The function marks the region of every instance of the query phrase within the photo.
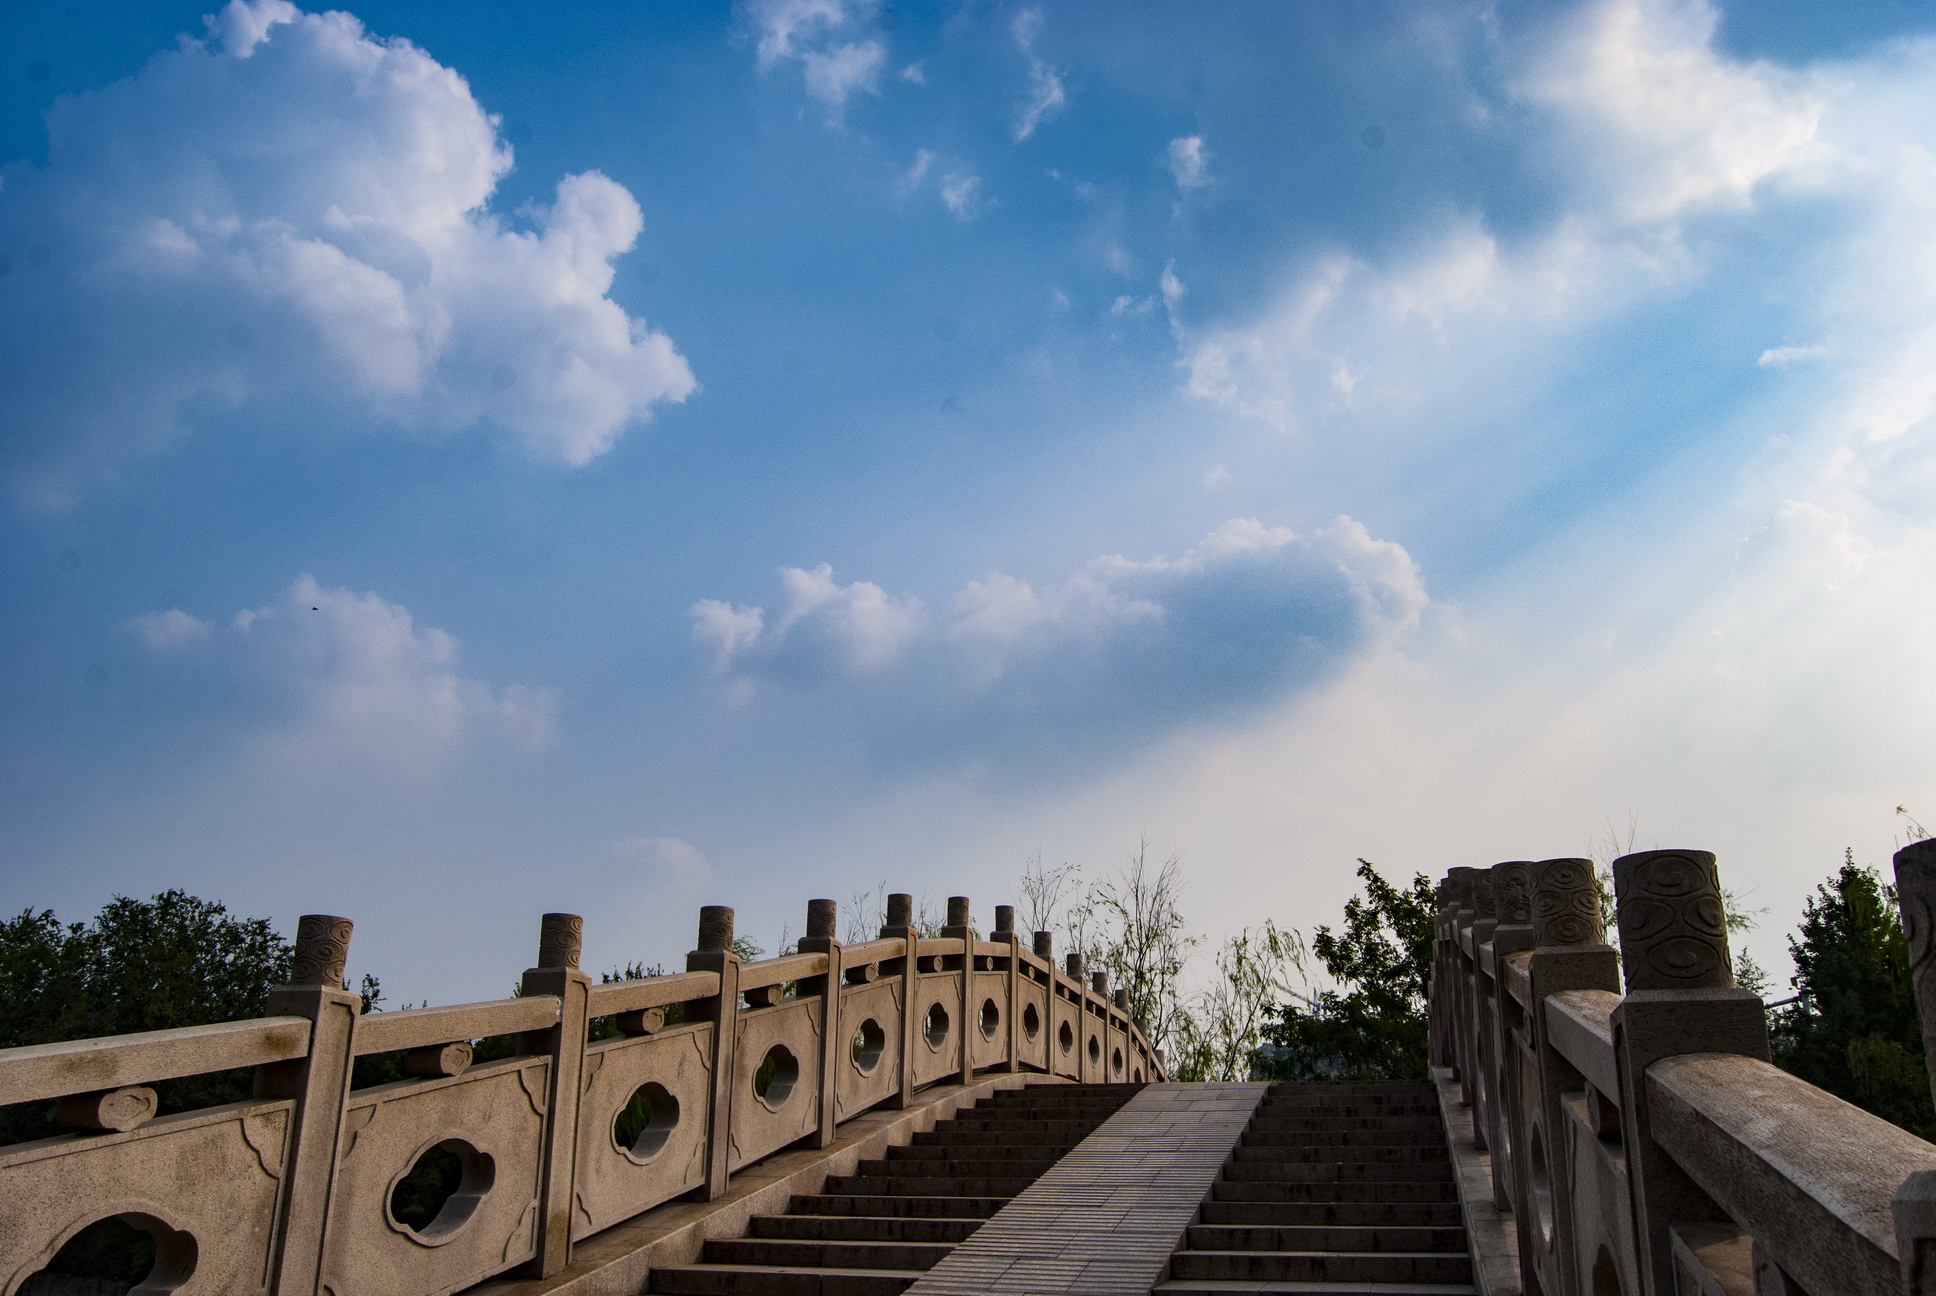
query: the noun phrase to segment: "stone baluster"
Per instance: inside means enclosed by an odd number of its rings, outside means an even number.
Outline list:
[[[1897,898],[1902,922],[1908,941],[1913,984],[1922,1024],[1927,1060],[1936,1092],[1936,839],[1926,839],[1901,848],[1894,856]],[[1896,1191],[1891,1205],[1907,1296],[1936,1296],[1936,1171],[1913,1172]]]
[[[1532,947],[1531,896],[1532,861],[1513,861],[1496,864],[1488,871],[1496,918],[1483,956],[1480,981],[1485,1007],[1481,1045],[1485,1053],[1486,1116],[1495,1206],[1515,1213],[1520,1209],[1516,1186],[1515,1159],[1523,1149],[1522,1111],[1518,1038],[1523,1025],[1524,1012],[1508,990],[1509,957]]]
[[[972,1031],[975,972],[974,947],[977,935],[972,926],[970,897],[952,895],[947,902],[948,920],[942,931],[943,938],[961,940],[962,949],[959,961],[961,981],[958,995],[955,1032],[958,1041],[959,1083],[967,1085],[973,1078]]]
[[[914,1090],[915,1049],[919,1026],[917,1006],[919,997],[918,936],[914,926],[913,896],[908,893],[892,893],[887,898],[886,921],[879,931],[882,939],[901,939],[904,943],[904,956],[895,962],[902,981],[901,1005],[902,1013],[899,1059],[900,1073],[898,1094],[886,1105],[904,1108],[912,1102]],[[890,974],[890,968],[884,963],[883,974]]]
[[[1482,1150],[1490,1150],[1489,1136],[1491,1096],[1490,1086],[1490,1051],[1487,1045],[1487,977],[1483,962],[1484,947],[1497,923],[1495,900],[1489,869],[1473,869],[1471,876],[1471,893],[1475,915],[1464,940],[1470,950],[1465,970],[1467,977],[1466,1011],[1469,1024],[1467,1101],[1474,1109],[1475,1145]]]
[[[842,945],[837,938],[837,903],[831,899],[811,899],[808,904],[806,934],[796,945],[800,953],[824,953],[828,962],[825,976],[801,980],[800,995],[819,997],[821,1030],[819,1069],[819,1102],[818,1119],[813,1145],[817,1148],[829,1147],[835,1139],[837,1119],[836,1092],[844,1049],[849,1045],[848,1029],[842,1015],[842,986],[845,980]]]
[[[1453,903],[1448,935],[1449,941],[1447,998],[1450,1006],[1450,1047],[1454,1066],[1460,1082],[1462,1100],[1469,1106],[1472,1102],[1473,1077],[1470,960],[1465,947],[1466,934],[1477,917],[1476,903],[1473,894],[1476,869],[1459,865],[1450,869],[1447,876]]]
[[[1533,1008],[1525,1023],[1533,1061],[1531,1078],[1537,1090],[1523,1104],[1527,1119],[1515,1164],[1517,1201],[1521,1202],[1516,1229],[1522,1274],[1536,1274],[1542,1291],[1551,1296],[1581,1296],[1573,1182],[1569,1166],[1567,1096],[1585,1090],[1589,1083],[1550,1042],[1544,1006],[1548,996],[1570,990],[1620,991],[1618,954],[1606,942],[1594,864],[1585,858],[1555,858],[1531,866],[1531,951],[1527,966]],[[1589,1110],[1617,1121],[1616,1095],[1589,1099]]]
[[[1620,952],[1627,994],[1611,1017],[1621,1084],[1620,1116],[1632,1195],[1637,1254],[1645,1296],[1675,1296],[1670,1225],[1725,1220],[1727,1216],[1653,1139],[1646,1078],[1648,1066],[1666,1057],[1695,1052],[1740,1054],[1770,1061],[1765,1009],[1758,995],[1734,985],[1724,907],[1713,853],[1689,850],[1654,850],[1621,857],[1614,865]]]
[[[312,1022],[309,1049],[305,1057],[257,1068],[254,1091],[259,1098],[294,1099],[293,1126],[284,1167],[278,1254],[270,1290],[278,1296],[312,1296],[321,1290],[323,1257],[342,1127],[354,1055],[354,1038],[361,999],[343,987],[352,923],[347,917],[310,914],[298,919],[290,984],[272,989],[266,997],[265,1016],[302,1016]]]
[[[1014,925],[1015,912],[1013,905],[997,905],[995,909],[995,927],[990,939],[1008,944],[1010,951],[1005,963],[1006,975],[1006,1016],[1004,1036],[1006,1055],[1005,1069],[1012,1073],[1022,1070],[1020,1020],[1022,1004],[1022,964],[1020,956],[1020,936]]]
[[[710,1125],[708,1130],[706,1182],[698,1194],[702,1200],[714,1200],[726,1191],[730,1169],[730,1140],[736,1058],[735,1040],[739,1010],[740,959],[733,950],[734,910],[728,906],[703,906],[700,912],[697,947],[687,955],[686,970],[716,972],[720,979],[719,991],[708,1009],[699,1004],[713,1026],[710,1055]]]
[[[549,913],[542,916],[537,965],[524,973],[521,987],[523,996],[556,996],[561,1003],[558,1025],[534,1034],[528,1041],[529,1051],[550,1054],[545,1135],[540,1168],[537,1254],[527,1267],[533,1277],[553,1277],[569,1264],[578,1121],[587,1038],[590,978],[578,968],[582,949],[583,919],[575,914]]]

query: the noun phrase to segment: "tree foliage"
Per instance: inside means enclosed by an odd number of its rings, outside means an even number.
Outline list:
[[[1172,855],[1156,866],[1149,858],[1146,837],[1117,878],[1103,880],[1091,889],[1079,923],[1090,943],[1084,954],[1089,968],[1107,973],[1112,983],[1125,989],[1132,1014],[1141,1022],[1155,1047],[1168,1048],[1181,1007],[1179,982],[1186,958],[1198,940],[1190,935],[1178,904],[1181,890],[1180,857]]]
[[[1422,1079],[1427,1075],[1428,1057],[1426,1004],[1433,950],[1435,899],[1431,882],[1421,873],[1404,890],[1386,881],[1369,862],[1360,858],[1358,872],[1366,893],[1347,902],[1343,930],[1319,927],[1310,946],[1336,985],[1302,1004],[1284,1004],[1280,1019],[1263,1032],[1274,1047],[1260,1060],[1259,1071],[1271,1078],[1294,1080]]]
[[[1294,993],[1293,980],[1304,980],[1305,950],[1300,934],[1266,920],[1261,929],[1246,929],[1227,939],[1216,954],[1214,975],[1206,986],[1180,1006],[1166,1055],[1173,1078],[1184,1081],[1245,1081],[1254,1078],[1264,1033],[1283,1000]]]
[[[1884,883],[1876,870],[1857,867],[1849,851],[1837,874],[1817,887],[1788,946],[1795,965],[1796,1001],[1773,1014],[1771,1037],[1775,1061],[1788,1071],[1924,1138],[1936,1137],[1936,1123],[1905,934],[1898,915],[1895,888]]]

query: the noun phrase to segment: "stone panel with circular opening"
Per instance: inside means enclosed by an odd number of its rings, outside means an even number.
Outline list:
[[[66,1244],[86,1227],[96,1226],[145,1250],[133,1259],[143,1264],[157,1234],[175,1242],[156,1250],[161,1271],[150,1270],[150,1291],[166,1291],[174,1273],[183,1272],[184,1290],[255,1291],[271,1262],[269,1244],[275,1233],[280,1168],[292,1104],[286,1101],[265,1101],[159,1117],[132,1132],[49,1143],[8,1167],[0,1216],[0,1275],[17,1281],[48,1267]],[[193,1192],[182,1189],[182,1166],[195,1167]],[[76,1249],[95,1250],[95,1234]],[[181,1256],[192,1242],[193,1257]]]
[[[388,1202],[388,1220],[423,1245],[440,1246],[450,1241],[469,1223],[494,1186],[496,1177],[495,1159],[464,1138],[455,1137],[440,1140],[420,1152],[409,1168],[393,1182]]]
[[[1099,1066],[1102,1058],[1102,1049],[1099,1037],[1093,1033],[1089,1035],[1087,1048],[1088,1060],[1092,1067]]]
[[[738,1094],[733,1103],[728,1139],[728,1164],[734,1168],[753,1162],[811,1132],[818,1124],[819,1062],[822,1030],[820,998],[815,996],[741,1014],[734,1046],[734,1084]]]
[[[711,1023],[675,1025],[651,1036],[621,1037],[595,1043],[587,1050],[576,1175],[574,1233],[581,1236],[619,1222],[703,1183]],[[661,1088],[679,1114],[656,1152],[633,1151],[639,1137],[669,1114],[654,1096],[649,1117],[635,1100],[640,1091]]]
[[[1070,1023],[1064,1022],[1060,1027],[1058,1033],[1058,1041],[1061,1053],[1067,1056],[1074,1049],[1076,1038],[1074,1029]]]
[[[923,1022],[923,1036],[930,1050],[940,1050],[948,1041],[951,1023],[947,1010],[941,1003],[937,1002],[930,1005]]]
[[[869,1017],[863,1021],[857,1029],[850,1043],[850,1054],[851,1064],[858,1073],[864,1076],[871,1075],[878,1066],[886,1045],[886,1032],[876,1019]]]
[[[850,987],[844,992],[841,1006],[843,1034],[848,1042],[843,1054],[846,1064],[835,1067],[835,1120],[843,1120],[867,1110],[900,1088],[901,983],[898,978],[861,987]],[[853,1041],[863,1033],[862,1026],[871,1019],[881,1033],[879,1055],[865,1072],[853,1054]],[[863,1040],[863,1055],[868,1051]]]
[[[613,1144],[631,1159],[642,1164],[651,1160],[665,1149],[679,1123],[682,1110],[678,1101],[662,1084],[649,1082],[638,1087],[613,1119]]]
[[[1002,1015],[999,1006],[993,998],[988,998],[983,1001],[978,1019],[978,1026],[983,1039],[994,1040],[1001,1026]]]
[[[144,1294],[176,1291],[188,1282],[196,1270],[200,1249],[194,1236],[147,1212],[130,1211],[95,1220],[68,1237],[44,1266],[19,1289],[27,1293],[45,1292],[131,1290]]]
[[[1112,1049],[1111,1060],[1111,1070],[1113,1076],[1121,1076],[1124,1069],[1124,1059],[1121,1049]]]
[[[1041,1016],[1034,1004],[1030,1003],[1024,1007],[1021,1022],[1022,1028],[1026,1039],[1032,1041],[1041,1033]]]
[[[784,1107],[793,1093],[800,1076],[799,1059],[785,1045],[775,1044],[766,1051],[752,1079],[752,1088],[755,1095],[768,1110],[777,1112]]]

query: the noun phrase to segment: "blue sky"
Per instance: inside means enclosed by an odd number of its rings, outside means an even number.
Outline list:
[[[355,962],[413,1000],[493,994],[523,967],[542,909],[585,912],[591,962],[677,961],[700,903],[731,902],[769,946],[815,895],[970,892],[984,921],[1030,855],[1112,869],[1144,833],[1187,866],[1187,911],[1208,931],[1333,919],[1358,855],[1403,872],[1652,843],[1706,846],[1768,918],[1753,947],[1773,964],[1804,893],[1849,847],[1883,865],[1910,810],[1936,816],[1935,614],[1936,10],[1913,4],[1053,6],[785,0],[730,6],[373,6],[320,14],[277,2],[72,8],[29,0],[0,21],[0,900],[80,917],[110,895],[181,885],[290,925],[305,910],[356,917]]]

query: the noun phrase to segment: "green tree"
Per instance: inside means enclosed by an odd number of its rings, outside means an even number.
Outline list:
[[[1936,1123],[1905,934],[1899,918],[1895,891],[1874,870],[1856,867],[1850,850],[1836,875],[1818,887],[1788,945],[1795,965],[1795,1002],[1774,1012],[1770,1039],[1778,1066],[1924,1138],[1936,1137]]]
[[[1302,1004],[1284,1004],[1279,1020],[1263,1032],[1274,1048],[1259,1059],[1259,1074],[1287,1081],[1425,1079],[1428,1063],[1427,993],[1433,952],[1435,901],[1432,884],[1422,873],[1404,890],[1386,881],[1369,862],[1360,858],[1358,872],[1366,893],[1347,902],[1342,932],[1320,926],[1310,946],[1336,985]]]

